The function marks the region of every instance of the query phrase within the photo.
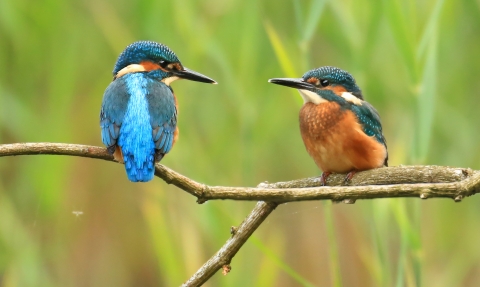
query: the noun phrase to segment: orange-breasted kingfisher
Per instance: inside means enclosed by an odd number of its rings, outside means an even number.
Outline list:
[[[326,66],[308,71],[300,78],[273,78],[268,82],[297,89],[304,100],[299,117],[301,135],[307,151],[317,165],[323,172],[320,179],[322,185],[326,185],[327,177],[332,173],[348,173],[345,179],[347,183],[356,172],[380,167],[388,165],[388,155],[386,141],[382,133],[382,128],[379,114],[373,106],[364,100],[361,91],[352,75],[345,71],[335,67]]]
[[[107,88],[104,94],[100,115],[100,121],[102,140],[116,160],[124,163],[128,179],[133,182],[148,182],[154,177],[155,162],[159,161],[170,151],[178,136],[177,119],[177,102],[170,84],[177,79],[186,79],[200,82],[216,84],[211,78],[184,67],[173,51],[163,44],[149,41],[138,41],[126,47],[117,59],[113,72],[113,80]]]

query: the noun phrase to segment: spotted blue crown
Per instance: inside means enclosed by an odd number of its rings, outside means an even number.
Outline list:
[[[126,47],[124,51],[120,54],[116,63],[114,67],[113,73],[114,77],[120,70],[129,65],[133,64],[137,64],[144,60],[148,60],[155,63],[159,63],[161,61],[174,62],[180,62],[178,58],[175,53],[166,46],[162,44],[156,42],[150,41],[138,41],[133,43]]]
[[[310,79],[308,78],[314,77],[318,79],[324,79],[330,81],[334,85],[340,85],[344,87],[350,92],[355,94],[356,96],[361,95],[361,90],[356,84],[354,77],[349,73],[341,69],[335,67],[329,66],[325,66],[315,69],[311,70],[305,73],[302,77],[305,80]]]

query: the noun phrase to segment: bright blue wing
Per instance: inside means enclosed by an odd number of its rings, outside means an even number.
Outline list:
[[[366,101],[362,101],[362,105],[356,105],[352,104],[351,108],[357,117],[365,133],[370,136],[374,136],[376,140],[382,144],[387,148],[386,140],[383,135],[380,117],[378,113],[374,107]],[[388,162],[388,153],[385,162],[386,166]]]
[[[152,134],[155,145],[157,160],[159,160],[167,153],[171,150],[173,144],[177,121],[177,112],[175,100],[172,89],[162,82],[157,82],[149,86],[147,98],[149,105],[150,122],[152,127]]]
[[[124,118],[130,96],[127,91],[124,80],[120,78],[113,81],[107,88],[104,94],[100,116],[100,122],[102,138],[102,141],[107,147],[112,154],[115,150],[115,146],[119,136],[120,128]]]
[[[170,87],[161,82],[155,81],[151,81],[146,88],[147,93],[146,95],[150,117],[150,123],[152,127],[152,135],[157,155],[159,160],[167,153],[171,150],[177,123],[177,111],[174,98],[173,93]],[[107,88],[104,94],[100,116],[100,122],[102,137],[102,142],[108,147],[110,152],[113,153],[115,149],[113,148],[116,144],[120,133],[120,128],[124,119],[130,97],[125,82],[126,77],[122,77],[113,81]]]

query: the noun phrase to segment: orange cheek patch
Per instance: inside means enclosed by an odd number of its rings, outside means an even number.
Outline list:
[[[318,86],[320,84],[318,79],[317,79],[313,77],[312,77],[308,79],[307,78],[307,82],[312,84],[316,86]]]
[[[339,96],[342,96],[340,95],[344,92],[348,92],[347,91],[344,87],[340,85],[335,85],[337,86],[328,86],[324,88],[321,89],[326,90],[330,90],[334,93]]]
[[[149,71],[161,69],[161,66],[157,64],[150,61],[143,61],[139,64],[142,65],[144,67],[145,71]]]

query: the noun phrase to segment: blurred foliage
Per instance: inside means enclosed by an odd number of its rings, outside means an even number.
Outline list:
[[[281,181],[319,175],[319,171],[306,153],[298,131],[298,113],[302,102],[296,91],[266,83],[272,77],[298,77],[310,69],[330,64],[352,72],[369,102],[380,112],[389,146],[390,164],[434,164],[480,168],[480,114],[478,110],[480,63],[480,2],[475,0],[371,1],[272,1],[239,0],[115,1],[0,0],[0,143],[49,141],[101,145],[98,115],[103,92],[111,80],[113,65],[119,53],[132,41],[146,39],[164,43],[176,52],[184,65],[218,80],[218,86],[182,81],[173,84],[179,103],[180,140],[162,163],[193,179],[211,185],[253,186],[263,181]],[[82,158],[46,156],[4,157],[0,164],[0,286],[178,286],[191,275],[228,239],[230,226],[239,224],[255,204],[251,202],[216,201],[198,205],[190,195],[157,179],[147,184],[128,183],[122,165]],[[480,279],[480,230],[476,228],[480,209],[479,195],[458,204],[448,200],[388,199],[358,202],[354,205],[333,205],[321,202],[288,203],[277,208],[233,260],[229,276],[215,275],[205,286],[477,286]]]

